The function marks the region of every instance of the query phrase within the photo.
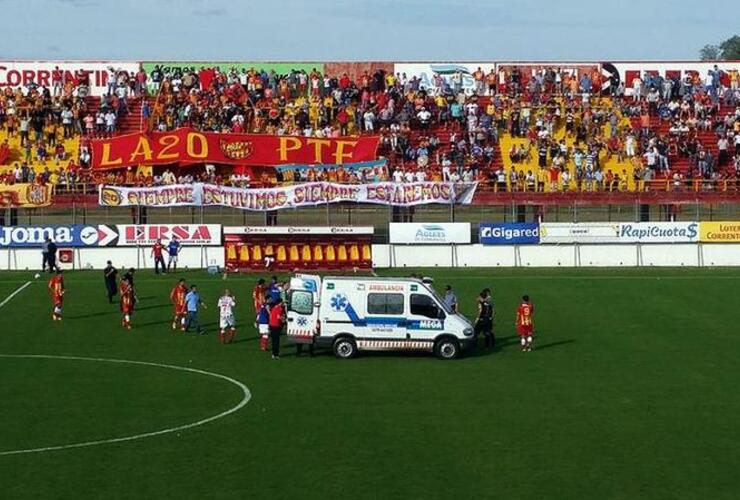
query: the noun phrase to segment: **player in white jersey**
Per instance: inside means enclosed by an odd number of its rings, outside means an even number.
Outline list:
[[[218,306],[220,321],[220,328],[219,339],[222,344],[232,342],[236,333],[236,328],[234,310],[236,302],[229,289],[225,289],[223,295],[219,298],[217,308]]]

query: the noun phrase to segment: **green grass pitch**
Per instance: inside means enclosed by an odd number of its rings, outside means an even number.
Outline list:
[[[474,294],[488,285],[494,289],[498,348],[447,363],[428,355],[367,354],[347,362],[329,355],[295,358],[293,348],[284,346],[284,356],[275,362],[258,350],[249,297],[255,276],[212,277],[201,271],[181,274],[199,287],[210,308],[201,315],[209,333],[201,337],[172,332],[168,293],[177,275],[158,277],[147,271],[137,274],[138,307],[132,332],[121,330],[118,308],[107,304],[100,272],[68,272],[64,323],[52,323],[45,279],[35,281],[0,309],[0,354],[45,354],[133,360],[189,367],[225,375],[248,385],[253,397],[241,410],[199,427],[139,440],[28,454],[0,455],[0,497],[4,499],[360,498],[661,499],[736,499],[740,494],[740,423],[740,297],[740,270],[718,269],[565,270],[427,269],[439,290],[449,283],[457,290],[464,314],[472,315]],[[159,367],[83,361],[0,357],[0,452],[128,436],[179,426],[227,411],[242,399],[239,388],[222,380]],[[233,289],[239,302],[236,319],[241,325],[235,345],[222,346],[217,342],[215,301],[225,285]],[[514,337],[514,310],[522,293],[530,294],[536,307],[537,342],[533,353],[521,353]],[[1,273],[0,302],[30,278],[32,273]],[[399,270],[382,274],[409,275]]]

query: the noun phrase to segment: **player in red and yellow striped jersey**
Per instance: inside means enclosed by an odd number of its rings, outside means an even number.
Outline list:
[[[520,338],[520,342],[523,352],[528,352],[532,350],[534,330],[533,321],[534,307],[530,302],[529,295],[525,295],[522,297],[522,301],[517,310],[516,325],[517,333]]]
[[[131,330],[131,315],[133,314],[136,301],[136,298],[133,287],[128,279],[124,278],[121,282],[119,287],[120,305],[123,315],[122,326],[127,329]]]
[[[183,332],[185,328],[184,324],[187,313],[185,298],[188,292],[188,288],[184,279],[180,279],[177,285],[172,290],[170,296],[174,309],[174,319],[172,325],[172,329],[175,330],[179,327]]]
[[[62,270],[57,270],[56,274],[51,278],[48,284],[48,287],[53,306],[52,317],[53,321],[61,321],[62,319],[63,296],[65,292]]]

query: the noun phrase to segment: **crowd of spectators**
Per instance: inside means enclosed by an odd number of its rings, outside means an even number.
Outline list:
[[[207,131],[326,137],[373,133],[381,136],[380,154],[388,160],[388,167],[363,170],[315,169],[282,172],[275,175],[199,170],[197,174],[158,171],[146,177],[130,170],[85,177],[93,181],[153,185],[199,179],[240,186],[320,180],[350,182],[443,180],[464,182],[485,181],[496,189],[528,191],[615,190],[649,186],[656,179],[668,181],[673,188],[695,181],[735,180],[740,172],[740,98],[737,72],[723,73],[716,68],[703,75],[666,78],[645,73],[628,82],[604,79],[597,68],[574,70],[544,66],[534,71],[513,66],[496,72],[457,73],[446,79],[437,73],[426,85],[417,77],[377,70],[365,72],[353,80],[347,75],[324,75],[318,70],[294,70],[286,74],[248,69],[156,67],[148,74],[111,71],[107,95],[102,96],[98,113],[88,113],[84,82],[56,84],[51,88],[6,89],[0,98],[0,126],[10,138],[19,136],[24,158],[14,170],[33,172],[34,179],[81,178],[90,159],[89,138],[115,133],[118,117],[128,112],[129,99],[150,93],[149,103],[142,111],[150,129],[163,131],[185,126]],[[508,158],[511,168],[505,169],[500,147],[502,135],[512,138]],[[65,150],[65,137],[81,136],[79,153]],[[72,158],[75,162],[68,169],[62,166]],[[14,180],[29,178],[22,174],[13,176]],[[609,97],[600,96],[606,87]],[[43,167],[34,171],[33,162]]]
[[[107,91],[99,100],[95,109],[91,109],[89,98],[90,76],[86,73],[72,75],[56,67],[51,73],[51,86],[40,86],[31,81],[27,84],[18,88],[5,87],[0,93],[0,130],[3,134],[3,141],[0,147],[0,159],[7,161],[12,155],[11,141],[18,145],[19,153],[11,169],[5,171],[0,177],[2,183],[17,183],[24,182],[51,183],[62,186],[72,186],[90,178],[89,172],[84,172],[90,161],[89,140],[94,137],[111,136],[116,132],[119,118],[129,112],[128,102],[130,98],[145,95],[146,74],[142,71],[136,74],[109,67],[106,86]]]

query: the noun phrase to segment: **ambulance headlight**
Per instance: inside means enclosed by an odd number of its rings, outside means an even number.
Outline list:
[[[463,334],[466,336],[472,336],[474,332],[473,328],[469,327],[464,329]]]

